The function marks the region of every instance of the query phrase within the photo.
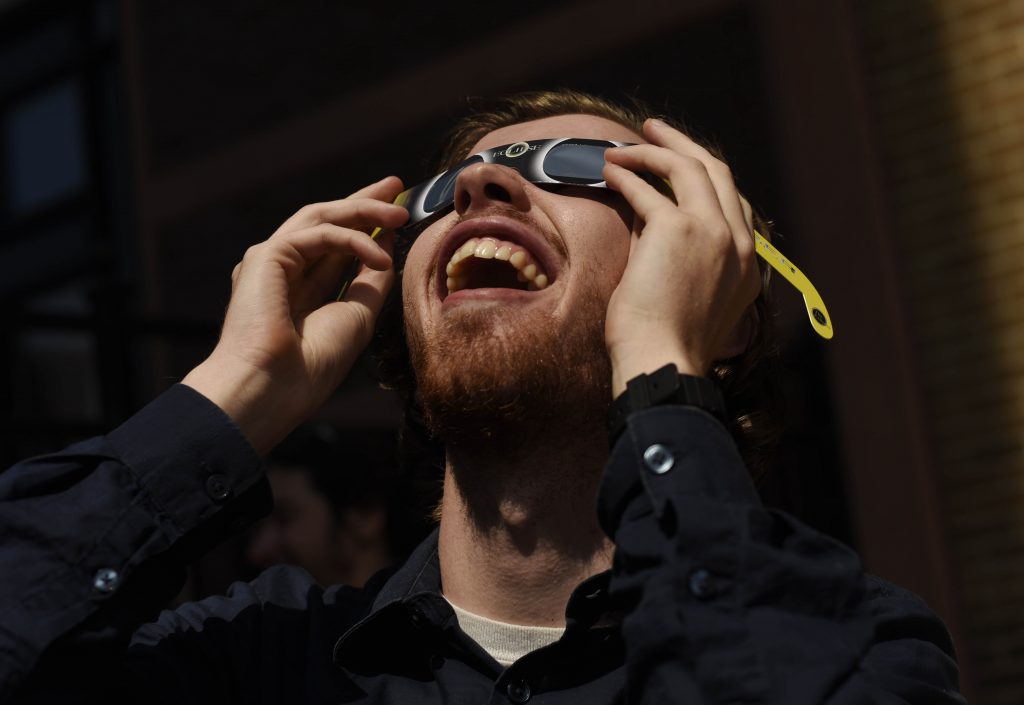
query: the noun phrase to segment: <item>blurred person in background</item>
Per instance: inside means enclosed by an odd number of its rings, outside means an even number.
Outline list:
[[[408,541],[398,534],[402,523],[397,474],[384,446],[368,448],[364,432],[338,430],[325,422],[301,426],[268,456],[266,469],[274,500],[272,514],[254,526],[246,544],[246,560],[256,568],[265,569],[277,564],[293,564],[305,568],[322,587],[339,584],[362,587],[374,573],[392,564],[397,556],[396,549]]]

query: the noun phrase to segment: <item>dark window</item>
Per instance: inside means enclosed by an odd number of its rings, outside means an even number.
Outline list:
[[[86,183],[86,165],[81,100],[74,84],[69,80],[29,95],[10,107],[4,116],[2,128],[6,198],[10,215],[23,214],[79,193]]]

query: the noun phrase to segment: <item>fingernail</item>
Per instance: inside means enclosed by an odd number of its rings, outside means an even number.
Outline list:
[[[660,128],[663,127],[667,127],[667,123],[658,118],[649,118],[649,122],[652,126]]]

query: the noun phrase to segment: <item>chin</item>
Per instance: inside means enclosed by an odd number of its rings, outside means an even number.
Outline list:
[[[452,308],[437,326],[426,332],[407,317],[407,337],[417,385],[417,399],[429,430],[447,445],[469,446],[483,444],[509,451],[544,433],[567,433],[574,426],[603,425],[610,394],[610,365],[604,346],[604,305],[599,297],[586,297],[575,308],[571,322],[557,320],[550,311],[513,307],[466,305]]]

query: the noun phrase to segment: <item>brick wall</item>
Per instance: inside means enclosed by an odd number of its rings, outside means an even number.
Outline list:
[[[958,646],[972,672],[977,703],[1024,703],[1024,2],[1017,0],[869,0],[852,4],[860,16],[868,94],[874,117],[896,253],[917,357],[950,554],[957,574],[964,639]]]

